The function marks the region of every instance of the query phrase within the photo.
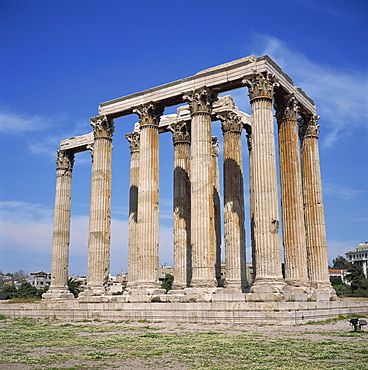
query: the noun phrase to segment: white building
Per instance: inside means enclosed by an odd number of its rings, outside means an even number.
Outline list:
[[[355,251],[349,251],[345,253],[347,261],[352,263],[356,265],[362,266],[365,277],[367,277],[367,273],[368,253],[368,242],[364,242],[366,243],[361,243],[356,246]]]
[[[30,284],[38,289],[42,289],[46,287],[44,286],[50,286],[51,280],[51,275],[52,274],[41,271],[34,273],[28,273],[28,281]]]

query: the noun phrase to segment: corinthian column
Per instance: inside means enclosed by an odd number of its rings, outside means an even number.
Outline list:
[[[67,284],[68,276],[69,243],[70,241],[70,219],[71,197],[72,174],[72,170],[74,162],[74,153],[66,150],[59,150],[57,153],[56,165],[57,163],[56,180],[56,189],[54,215],[54,222],[52,250],[51,284],[48,292],[43,294],[43,298],[74,298],[73,294],[69,292]]]
[[[128,287],[134,287],[137,283],[139,267],[138,264],[138,257],[139,253],[138,251],[139,245],[137,241],[137,237],[138,197],[139,166],[139,154],[140,134],[137,132],[133,132],[125,135],[130,144],[130,151],[131,155],[130,160],[130,185],[129,208],[128,231]]]
[[[191,259],[190,224],[190,210],[191,208],[190,197],[190,122],[180,121],[170,126],[173,133],[174,157],[174,194],[173,205],[174,209],[173,222],[174,261],[174,280],[173,285],[174,289],[182,289],[189,286],[191,275]]]
[[[219,168],[218,157],[220,153],[219,146],[218,137],[212,137],[212,157],[213,179],[213,195],[214,217],[214,236],[216,248],[216,278],[218,286],[222,287],[223,286],[221,278],[221,219],[220,196],[220,181]]]
[[[138,197],[138,236],[137,240],[139,247],[139,254],[138,259],[139,263],[138,278],[137,284],[139,288],[154,288],[158,287],[157,278],[157,273],[159,261],[159,134],[158,129],[160,118],[164,109],[163,107],[148,103],[133,111],[139,115],[140,121],[140,143],[139,174]]]
[[[245,228],[244,227],[244,196],[243,175],[242,152],[241,134],[243,125],[241,121],[241,117],[233,112],[229,111],[217,117],[222,121],[222,129],[224,140],[224,233],[225,245],[226,267],[226,276],[225,287],[242,293],[248,285],[246,277]]]
[[[89,233],[88,248],[88,273],[86,290],[82,296],[93,296],[104,295],[106,288],[106,284],[108,280],[110,263],[110,231],[111,217],[110,213],[111,201],[111,179],[112,157],[112,138],[114,130],[114,126],[113,121],[106,116],[98,116],[90,119],[94,132],[93,160],[92,167],[90,205]]]
[[[283,299],[282,290],[285,284],[282,278],[280,241],[278,231],[279,224],[278,195],[276,168],[276,155],[273,123],[272,102],[274,90],[276,83],[273,76],[259,73],[254,75],[251,79],[244,81],[249,90],[253,121],[252,130],[252,169],[254,192],[254,226],[256,279],[246,300],[266,301],[279,300]]]
[[[304,211],[306,234],[307,251],[309,280],[312,288],[314,288],[314,296],[316,300],[326,300],[335,299],[336,295],[329,280],[328,265],[328,258],[326,240],[326,232],[324,214],[324,208],[322,194],[322,187],[318,143],[319,125],[317,124],[319,116],[302,116],[299,125],[299,133],[301,144],[302,180],[304,207]]]
[[[307,288],[308,283],[307,262],[302,191],[300,160],[299,155],[297,125],[298,109],[295,99],[292,95],[282,95],[277,97],[277,101],[275,104],[278,127],[279,158],[282,213],[282,230],[284,250],[285,268],[285,282],[293,287],[292,293],[295,300],[307,299]]]
[[[205,87],[201,89],[184,96],[184,100],[188,100],[192,118],[191,131],[192,146],[191,161],[191,231],[192,253],[192,277],[191,286],[197,288],[208,288],[217,286],[215,267],[216,259],[216,249],[214,237],[214,209],[212,196],[213,194],[213,182],[211,132],[211,119],[212,103],[216,100],[216,95]]]

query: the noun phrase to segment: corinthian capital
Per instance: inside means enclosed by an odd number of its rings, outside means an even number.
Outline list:
[[[242,120],[240,115],[232,111],[227,111],[227,112],[219,114],[216,116],[222,123],[221,127],[224,134],[229,132],[241,134],[243,126]]]
[[[125,135],[126,138],[130,144],[130,149],[131,153],[135,152],[139,152],[140,146],[140,133],[138,132],[133,132]]]
[[[274,88],[280,86],[276,80],[275,76],[268,73],[267,74],[263,73],[259,73],[255,72],[252,78],[243,80],[243,84],[248,87],[249,95],[251,103],[254,99],[261,98],[273,99]]]
[[[217,99],[217,94],[205,86],[201,89],[194,91],[188,93],[183,96],[183,100],[188,102],[191,114],[212,114],[212,105]]]
[[[68,150],[58,150],[57,153],[56,161],[57,169],[66,170],[64,171],[72,170],[74,163],[74,154],[72,151]]]
[[[151,127],[157,127],[159,126],[160,118],[162,115],[164,111],[164,106],[157,104],[152,103],[154,102],[151,102],[144,104],[137,108],[133,110],[133,113],[135,113],[139,116],[140,122],[140,127],[150,126]]]
[[[281,120],[297,120],[299,112],[299,106],[298,108],[297,102],[293,94],[288,94],[280,97],[275,101],[274,105],[276,112],[276,117],[278,121]]]
[[[218,157],[220,153],[219,144],[218,138],[215,136],[213,136],[212,139],[212,157]]]
[[[190,134],[190,123],[185,121],[180,121],[174,123],[170,125],[169,129],[172,131],[173,135],[173,142],[174,144],[182,142],[191,144],[190,143],[191,139]]]
[[[300,141],[307,137],[313,138],[318,138],[320,125],[317,123],[320,118],[320,116],[314,115],[310,116],[302,116],[302,117],[298,119],[298,124]]]
[[[91,126],[93,127],[94,131],[94,135],[95,139],[103,138],[112,139],[112,138],[114,131],[114,123],[112,119],[110,119],[105,115],[100,115],[102,116],[98,116],[90,118]]]

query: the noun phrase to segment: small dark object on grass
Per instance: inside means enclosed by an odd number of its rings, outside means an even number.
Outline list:
[[[357,318],[354,318],[349,321],[352,326],[354,327],[354,331],[361,331],[362,327],[362,326],[367,325],[367,321],[366,320],[362,320]]]

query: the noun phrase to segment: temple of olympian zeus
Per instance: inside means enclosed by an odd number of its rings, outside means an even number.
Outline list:
[[[112,157],[112,141],[115,118],[137,113],[139,120],[133,132],[125,134],[130,146],[130,192],[128,238],[128,282],[126,291],[119,299],[124,302],[307,301],[328,301],[337,298],[329,281],[327,251],[318,144],[319,125],[314,102],[267,56],[258,57],[250,56],[199,72],[193,76],[103,103],[99,107],[99,115],[90,119],[93,132],[85,135],[63,140],[57,154],[56,190],[50,290],[42,297],[54,299],[73,298],[67,287],[69,250],[72,171],[75,153],[90,150],[92,157],[92,166],[88,247],[88,275],[86,289],[78,299],[82,302],[95,302],[109,294],[106,289],[110,260],[110,218]],[[160,288],[157,279],[159,260],[159,134],[163,132],[172,132],[174,152],[173,187],[173,226],[174,288],[167,293]],[[248,137],[250,229],[254,282],[251,287],[246,280],[243,171],[243,151],[241,137],[244,133]],[[223,137],[223,215],[220,214],[218,139],[211,134],[212,121],[220,120]],[[218,94],[243,87],[248,87],[252,115],[240,112],[229,95],[218,98]],[[223,285],[220,278],[221,246],[221,218],[223,220],[226,279]],[[180,105],[176,114],[163,115],[164,107]],[[278,173],[280,181],[282,231],[280,236]],[[274,114],[277,122],[278,132],[275,140],[274,125]],[[276,161],[276,140],[278,140],[279,162]],[[281,256],[283,250],[285,271],[283,276]]]

